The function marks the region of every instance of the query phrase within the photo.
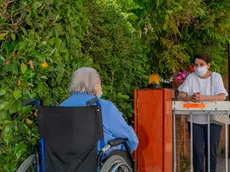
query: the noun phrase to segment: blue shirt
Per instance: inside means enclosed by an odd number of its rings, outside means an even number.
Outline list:
[[[122,115],[122,114],[116,107],[113,103],[107,100],[99,99],[101,105],[102,113],[102,117],[104,136],[104,140],[101,145],[101,142],[98,143],[98,153],[108,142],[108,141],[112,140],[116,138],[126,138],[128,139],[127,143],[132,151],[134,151],[137,147],[138,143],[138,139],[132,127],[127,124]],[[93,96],[88,94],[79,94],[75,93],[70,96],[70,97],[60,104],[60,106],[86,106],[86,102],[91,99],[93,98]],[[117,146],[110,150],[110,151],[115,149],[123,149],[123,147],[121,148],[121,146]]]

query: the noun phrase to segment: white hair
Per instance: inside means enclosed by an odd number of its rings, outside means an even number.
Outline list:
[[[101,81],[99,73],[94,69],[89,67],[82,67],[78,69],[73,73],[72,78],[70,85],[69,90],[70,93],[79,92],[85,92],[95,94],[96,92],[96,84],[101,82],[99,81]]]

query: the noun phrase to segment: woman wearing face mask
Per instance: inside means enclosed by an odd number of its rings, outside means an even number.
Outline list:
[[[95,96],[99,98],[100,103],[102,111],[102,118],[104,134],[104,141],[100,141],[98,145],[98,153],[108,142],[108,141],[112,140],[116,138],[127,138],[128,140],[127,142],[132,152],[136,149],[138,144],[138,140],[136,135],[132,127],[127,125],[121,113],[111,101],[101,99],[102,93],[101,81],[100,76],[96,70],[92,68],[88,67],[81,67],[74,72],[72,76],[72,80],[70,84],[69,90],[71,94],[71,96],[63,102],[62,102],[60,106],[85,106],[87,101],[91,99]],[[109,150],[118,149],[123,149],[119,146]]]
[[[211,58],[206,54],[196,54],[194,57],[195,72],[188,75],[186,79],[182,85],[178,88],[179,92],[178,99],[182,101],[192,101],[196,102],[203,101],[223,101],[228,94],[224,87],[222,78],[219,73],[209,71],[210,67]],[[204,172],[204,155],[206,158],[206,172],[208,165],[208,151],[207,130],[208,116],[204,113],[198,113],[193,115],[192,119],[193,125],[193,162],[194,172]],[[217,150],[219,145],[222,126],[211,122],[210,127],[210,172],[216,172],[217,156]],[[189,123],[189,130],[190,128],[190,121]]]

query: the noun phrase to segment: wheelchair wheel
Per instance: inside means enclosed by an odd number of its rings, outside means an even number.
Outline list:
[[[35,172],[36,170],[36,162],[35,155],[33,154],[27,158],[20,166],[17,170],[17,172]]]
[[[125,160],[121,156],[117,155],[114,155],[112,156],[106,160],[101,169],[100,172],[132,172],[132,169],[131,168]]]

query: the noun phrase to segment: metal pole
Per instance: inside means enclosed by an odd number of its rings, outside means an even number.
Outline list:
[[[230,45],[228,42],[228,91],[230,94]],[[228,98],[230,101],[230,96]]]
[[[208,112],[208,172],[210,172],[210,115]],[[206,156],[206,158],[207,158],[207,157]]]
[[[192,113],[190,113],[190,131],[191,129],[190,134],[191,138],[190,143],[190,171],[193,172],[193,126],[192,117]]]
[[[225,162],[226,168],[226,172],[228,172],[228,140],[229,139],[228,135],[229,137],[228,128],[229,127],[227,123],[225,123],[225,156],[226,164]]]
[[[228,93],[230,93],[230,45],[228,42],[228,48],[227,46],[228,52]],[[228,96],[228,100],[230,100],[230,96]],[[228,139],[230,136],[230,135],[228,135]],[[229,151],[229,155],[230,157],[230,153]],[[230,126],[226,126],[229,127],[230,127]],[[228,129],[229,129],[229,128],[228,127]],[[228,146],[228,148],[229,148],[229,147]]]
[[[174,170],[172,171],[176,172],[176,164],[177,166],[176,162],[177,164],[176,159],[176,115],[174,111],[173,114],[173,135],[174,145],[173,143],[174,151]]]

